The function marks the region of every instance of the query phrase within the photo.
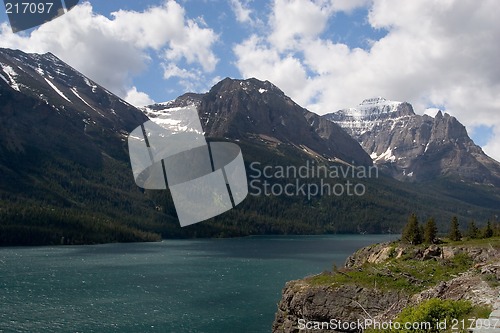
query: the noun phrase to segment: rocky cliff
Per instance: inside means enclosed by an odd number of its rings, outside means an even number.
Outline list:
[[[381,321],[392,320],[405,307],[418,304],[424,300],[435,298],[457,300],[467,300],[476,305],[492,305],[498,300],[500,288],[490,282],[500,280],[500,244],[485,244],[477,246],[444,246],[416,247],[404,246],[394,243],[384,243],[361,249],[348,258],[344,268],[299,280],[288,282],[285,287],[278,308],[272,331],[287,333],[308,331],[300,329],[300,322],[329,322],[334,321],[351,323],[368,318]],[[314,330],[314,332],[347,332],[355,330]]]

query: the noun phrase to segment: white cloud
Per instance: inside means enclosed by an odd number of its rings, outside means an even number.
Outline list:
[[[350,12],[355,9],[361,7],[363,7],[367,5],[372,1],[370,0],[331,0],[330,3],[331,9],[336,12],[340,12],[341,11],[346,12]]]
[[[230,0],[230,4],[238,22],[243,23],[252,23],[252,17],[251,19],[252,10],[248,7],[248,3],[246,1],[245,3],[239,0]]]
[[[124,99],[129,103],[137,107],[140,107],[153,104],[155,103],[146,93],[138,91],[136,87],[134,85],[127,93]]]
[[[197,68],[204,72],[210,72],[214,70],[218,60],[211,48],[217,39],[217,35],[211,29],[202,27],[194,20],[186,18],[185,10],[174,1],[166,1],[161,5],[149,8],[142,12],[120,10],[111,14],[111,19],[93,12],[92,4],[86,2],[77,6],[65,15],[41,26],[28,35],[13,34],[5,23],[0,29],[0,46],[21,49],[28,52],[52,52],[64,61],[121,97],[125,97],[132,84],[132,78],[146,68],[150,61],[149,51],[156,52],[165,64],[184,62],[191,68]]]
[[[174,61],[185,59],[188,64],[199,63],[205,72],[210,72],[214,70],[218,60],[211,48],[214,43],[218,38],[214,32],[210,29],[200,28],[196,22],[190,19],[187,23],[186,29],[183,30],[181,35],[175,38],[170,41],[170,47],[166,50],[165,55],[166,59]]]
[[[500,125],[498,92],[500,88],[500,67],[497,62],[500,51],[500,22],[496,16],[498,4],[496,0],[475,1],[471,0],[453,1],[424,0],[418,1],[381,0],[348,2],[340,1],[275,0],[268,22],[271,29],[266,35],[257,37],[253,36],[235,46],[236,64],[244,78],[254,76],[260,79],[273,81],[291,97],[300,103],[321,114],[332,112],[344,107],[356,105],[366,97],[381,96],[391,99],[411,102],[418,113],[423,113],[429,106],[442,105],[447,112],[455,116],[469,128],[483,124],[493,125],[496,135],[484,148],[487,153],[500,160]],[[367,21],[373,28],[387,30],[387,36],[373,42],[368,50],[354,48],[325,38],[322,34],[326,29],[328,20],[334,20],[336,10],[349,11],[362,4],[371,5]]]
[[[264,79],[270,81],[293,96],[298,103],[306,103],[311,96],[308,96],[307,88],[307,75],[299,60],[293,57],[281,57],[278,51],[269,47],[258,36],[254,35],[241,44],[235,46],[234,51],[238,59],[237,65],[244,77],[254,77]]]
[[[483,145],[483,150],[490,156],[497,160],[498,161],[500,161],[500,125],[499,127],[498,125],[494,127],[494,131],[492,136],[488,142],[484,147]]]
[[[427,116],[435,117],[439,111],[442,111],[438,108],[427,108],[426,110],[425,108],[424,114],[429,115]]]
[[[164,65],[164,79],[169,79],[173,77],[176,77],[184,79],[193,79],[197,77],[200,73],[191,72],[183,68],[179,68],[179,67],[172,63]]]
[[[178,79],[178,83],[182,86],[184,92],[203,92],[211,88],[212,85],[210,83],[214,79],[207,79],[207,77],[202,71],[198,69],[194,69],[188,70],[184,68],[181,68],[174,64],[170,63],[170,64],[163,64],[164,73],[163,78],[167,80],[174,78]]]
[[[331,14],[330,7],[323,4],[319,4],[308,0],[275,0],[272,13],[270,16],[270,25],[273,31],[269,36],[269,41],[280,51],[288,49],[292,49],[295,45],[297,39],[308,39],[317,37],[325,28],[329,15]]]

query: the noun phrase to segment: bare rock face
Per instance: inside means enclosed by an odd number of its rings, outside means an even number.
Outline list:
[[[405,254],[405,247],[399,246],[393,246],[393,244],[389,242],[380,243],[365,247],[360,249],[351,255],[347,258],[345,263],[345,267],[350,268],[363,266],[366,263],[371,263],[375,264],[383,262],[393,257],[397,257]]]
[[[493,305],[498,300],[499,292],[498,288],[491,287],[487,282],[483,280],[481,276],[487,274],[491,271],[498,272],[499,264],[498,262],[484,266],[484,271],[483,269],[478,272],[477,270],[465,272],[465,273],[448,281],[442,282],[438,285],[413,296],[410,300],[410,304],[417,304],[421,302],[432,298],[436,298],[456,300],[468,300],[475,304]]]
[[[500,163],[487,156],[469,137],[465,128],[456,118],[439,111],[434,118],[427,115],[417,115],[410,104],[386,100],[383,98],[367,99],[355,108],[346,109],[323,116],[327,119],[340,125],[359,142],[375,163],[384,169],[397,179],[411,181],[421,181],[433,179],[439,176],[449,176],[475,183],[500,185]]]
[[[345,285],[337,287],[321,286],[311,286],[301,280],[293,281],[287,283],[283,291],[283,296],[278,306],[278,311],[273,326],[272,332],[277,332],[296,333],[301,332],[299,329],[299,318],[308,321],[328,322],[332,319],[340,320],[343,322],[353,322],[362,321],[370,316],[376,316],[385,312],[395,303],[407,304],[408,300],[404,294],[397,292],[392,292],[363,288],[352,285]],[[315,332],[343,332],[351,330],[315,330]]]
[[[427,260],[435,258],[440,258],[442,253],[441,248],[436,245],[430,245],[429,247],[424,250],[422,257],[423,260]]]
[[[500,258],[500,253],[499,249],[491,247],[479,247],[457,246],[442,246],[441,249],[442,253],[441,257],[444,259],[449,259],[460,253],[466,254],[475,262],[479,264],[484,263],[497,258]]]

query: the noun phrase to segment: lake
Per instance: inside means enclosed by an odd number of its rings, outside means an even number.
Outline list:
[[[167,240],[155,243],[110,244],[86,246],[0,248],[0,332],[65,332],[118,332],[161,333],[182,332],[230,333],[237,332],[270,332],[281,291],[287,281],[330,270],[333,264],[342,266],[347,256],[359,248],[373,243],[395,239],[397,235],[331,235],[327,236],[272,236],[229,239]]]

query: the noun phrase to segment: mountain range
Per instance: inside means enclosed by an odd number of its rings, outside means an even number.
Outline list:
[[[235,80],[227,78],[214,85],[206,94],[197,94],[189,93],[169,102],[145,107],[143,111],[154,120],[155,114],[166,112],[175,107],[182,107],[191,104],[197,105],[206,136],[233,139],[243,139],[266,142],[272,144],[283,144],[299,150],[303,150],[313,157],[322,157],[328,159],[338,158],[359,165],[371,165],[372,161],[356,141],[337,125],[300,106],[293,101],[274,85],[268,81],[263,82],[253,78],[246,80]]]
[[[488,157],[468,137],[464,127],[454,118],[448,115],[432,117],[415,115],[409,104],[383,101],[366,101],[362,108],[343,110],[323,117],[302,108],[269,81],[224,79],[204,94],[187,93],[174,100],[137,109],[69,66],[52,54],[28,54],[18,50],[0,49],[0,244],[73,244],[124,241],[141,241],[172,237],[220,237],[256,234],[278,234],[368,232],[399,232],[409,212],[417,212],[423,217],[435,216],[440,224],[447,224],[452,215],[481,222],[500,213],[500,199],[497,182],[498,163]],[[368,191],[362,196],[250,196],[233,210],[208,221],[180,229],[169,191],[144,191],[135,185],[128,156],[127,137],[132,130],[149,119],[154,120],[161,114],[191,104],[196,105],[206,137],[210,140],[236,141],[241,147],[250,179],[253,161],[262,166],[301,166],[311,163],[333,167],[380,167],[380,176],[361,180]],[[342,183],[345,179],[325,179],[331,185]],[[289,180],[275,178],[270,183],[281,184]]]

